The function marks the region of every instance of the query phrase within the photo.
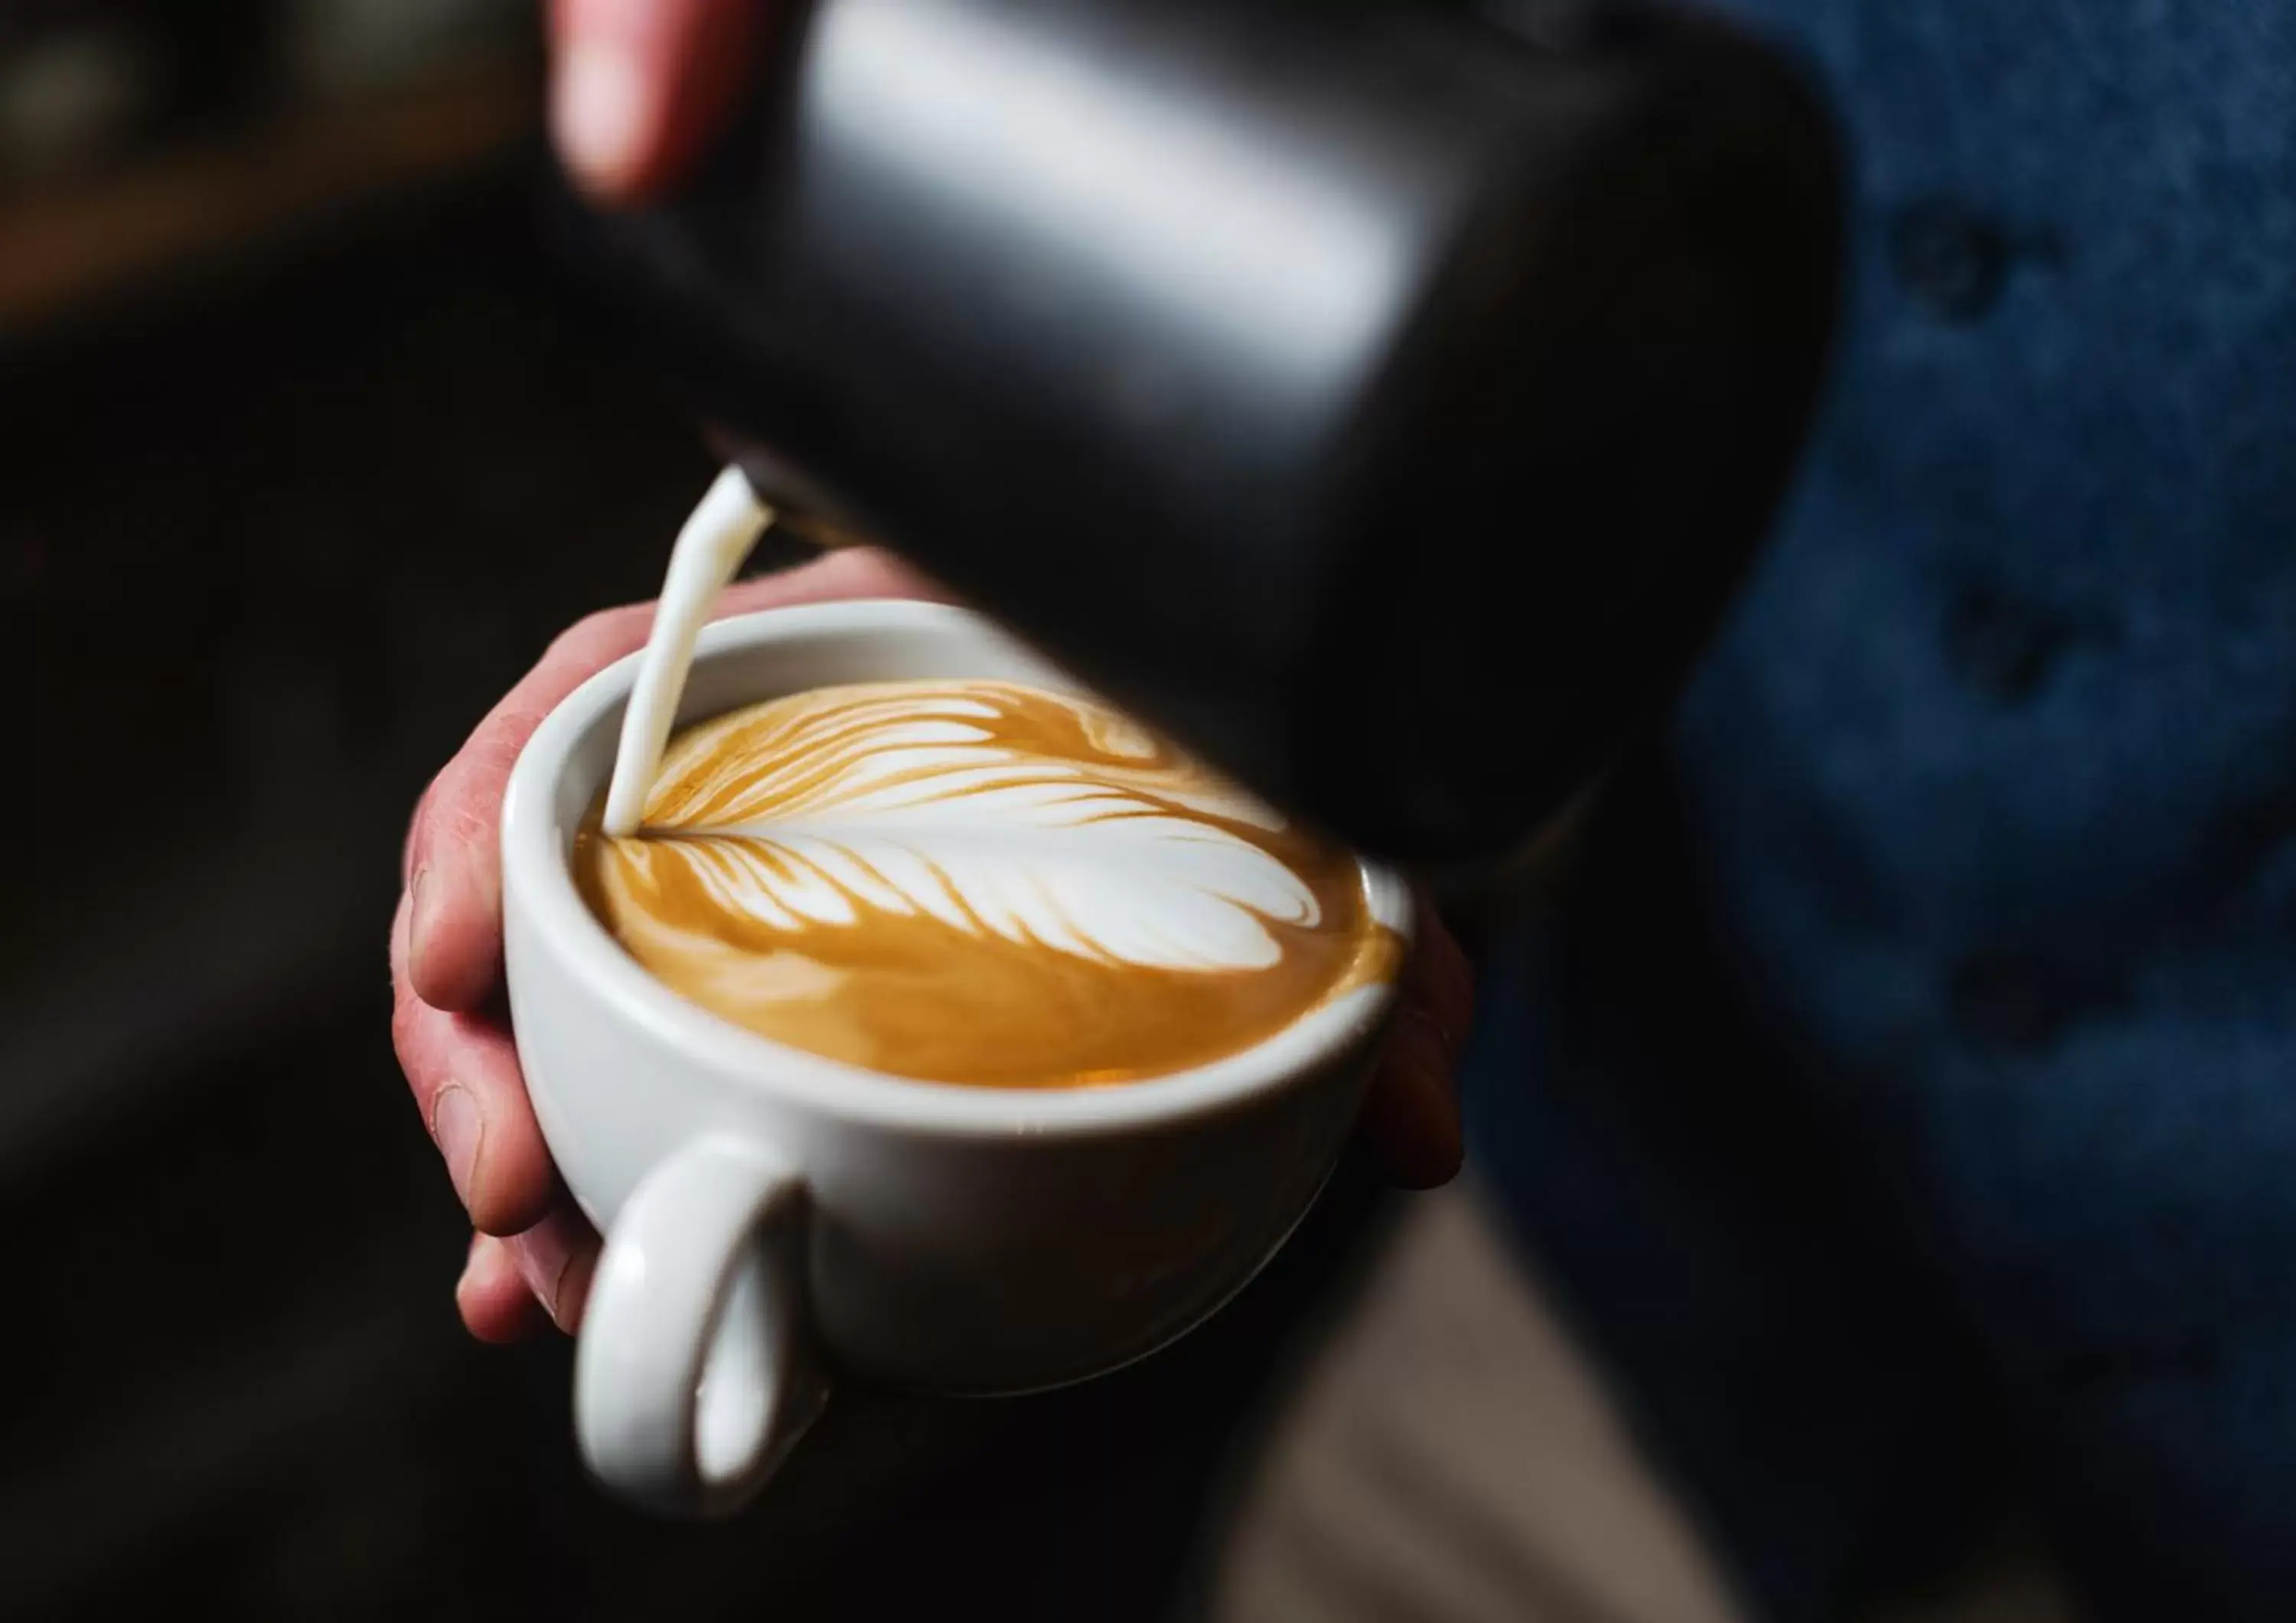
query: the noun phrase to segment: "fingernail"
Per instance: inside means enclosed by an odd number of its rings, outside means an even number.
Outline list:
[[[624,51],[608,43],[592,41],[574,44],[566,52],[556,75],[553,111],[554,131],[565,161],[592,183],[611,185],[627,179],[641,163],[646,121],[646,83],[635,61]]]
[[[445,1160],[456,1192],[467,1209],[471,1205],[476,1163],[483,1133],[483,1123],[474,1101],[463,1087],[450,1084],[440,1092],[434,1101],[431,1127],[434,1140]]]
[[[521,1272],[532,1293],[559,1328],[570,1331],[586,1297],[587,1273],[577,1268],[578,1250],[568,1243],[557,1222],[548,1219],[520,1236],[516,1248]]]
[[[559,1328],[570,1334],[578,1332],[586,1306],[587,1295],[594,1273],[595,1257],[587,1254],[572,1256],[560,1273],[558,1283],[549,1306],[551,1316]]]

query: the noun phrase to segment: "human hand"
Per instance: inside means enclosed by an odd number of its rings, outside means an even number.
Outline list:
[[[652,604],[602,611],[566,631],[482,722],[425,792],[414,817],[402,862],[407,883],[395,918],[390,944],[396,1050],[420,1108],[476,1231],[456,1297],[465,1323],[481,1340],[512,1340],[537,1329],[545,1316],[570,1332],[578,1323],[601,1242],[559,1184],[525,1089],[503,1000],[499,819],[505,784],[521,749],[545,715],[591,674],[642,647],[652,626]],[[1472,983],[1464,957],[1431,910],[1423,909],[1421,934],[1406,970],[1406,993],[1365,1108],[1364,1132],[1392,1179],[1409,1187],[1426,1187],[1450,1178],[1460,1162],[1459,1121],[1449,1071],[1472,1013]],[[889,555],[857,548],[727,589],[717,608],[721,615],[808,602],[875,597],[931,597],[943,595]]]
[[[551,127],[561,155],[580,183],[603,202],[637,202],[671,183],[704,152],[731,119],[755,62],[770,0],[552,0],[547,19],[552,45]]]
[[[466,1324],[481,1340],[513,1340],[537,1327],[544,1314],[570,1330],[578,1320],[600,1242],[559,1185],[524,1088],[502,997],[499,817],[510,771],[528,738],[551,710],[591,675],[645,644],[655,608],[645,603],[592,614],[556,638],[537,664],[488,715],[427,789],[416,809],[403,853],[404,890],[392,927],[393,1036],[400,1062],[476,1232],[457,1296]],[[928,597],[943,595],[887,554],[860,548],[829,554],[800,568],[728,588],[715,608],[722,615],[808,602],[877,597]]]

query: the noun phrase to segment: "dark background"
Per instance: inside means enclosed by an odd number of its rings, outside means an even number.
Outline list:
[[[427,778],[560,629],[592,607],[652,595],[673,531],[712,470],[685,423],[558,329],[529,225],[539,139],[539,55],[525,0],[157,0],[0,7],[0,648],[16,733],[0,929],[0,1224],[11,1262],[0,1420],[0,1618],[144,1617],[203,1606],[235,1619],[870,1617],[992,1609],[1004,1619],[1151,1618],[1189,1594],[1224,1485],[1253,1422],[1379,1217],[1377,1199],[1352,1169],[1280,1266],[1210,1331],[1144,1368],[1077,1392],[1018,1405],[938,1406],[850,1391],[763,1508],[729,1527],[671,1529],[619,1512],[584,1481],[570,1443],[566,1345],[488,1351],[463,1338],[451,1300],[468,1233],[390,1054],[385,941],[406,817]]]

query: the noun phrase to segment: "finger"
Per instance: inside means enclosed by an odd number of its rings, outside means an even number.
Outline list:
[[[575,176],[595,194],[612,202],[633,202],[659,191],[685,172],[729,123],[755,60],[761,0],[554,0],[552,124],[560,152]]]
[[[458,1310],[470,1333],[483,1342],[500,1346],[529,1339],[548,1322],[527,1283],[509,1242],[490,1235],[476,1234],[455,1292]]]
[[[561,1202],[542,1221],[508,1242],[518,1270],[529,1293],[559,1328],[570,1335],[578,1330],[602,1247],[599,1236],[570,1202]]]
[[[652,609],[629,606],[591,614],[557,638],[533,670],[498,703],[425,792],[409,841],[410,978],[416,993],[435,1008],[464,1011],[478,1007],[495,993],[500,949],[500,869],[497,840],[503,795],[519,753],[549,712],[597,670],[644,645]]]
[[[1365,1101],[1361,1129],[1392,1181],[1406,1188],[1434,1188],[1457,1174],[1464,1149],[1454,1072],[1472,1018],[1472,984],[1471,966],[1423,895],[1418,911],[1420,927],[1406,970],[1398,1005]]]
[[[424,824],[433,785],[426,785],[411,815],[406,832],[402,841],[401,861],[401,882],[403,890],[410,885],[414,871],[416,835]]]
[[[1455,1061],[1463,1050],[1473,1020],[1474,979],[1472,966],[1456,939],[1423,893],[1417,897],[1418,927],[1405,978],[1405,997],[1421,1006],[1443,1036],[1447,1055]]]
[[[1364,1107],[1359,1128],[1391,1182],[1406,1189],[1430,1189],[1447,1182],[1458,1173],[1464,1156],[1461,1121],[1449,1056],[1440,1033],[1420,1006],[1412,1003],[1398,1010]]]
[[[412,921],[408,976],[415,993],[436,1009],[468,1011],[481,1007],[496,993],[501,948],[499,824],[504,794],[519,754],[545,717],[592,675],[643,647],[652,625],[652,604],[612,608],[588,616],[558,638],[530,672],[486,717],[422,796],[406,845]],[[803,603],[872,597],[943,597],[942,590],[888,555],[871,548],[836,551],[794,569],[738,584],[722,595],[712,617]]]
[[[555,1190],[551,1161],[530,1104],[510,1033],[500,1021],[488,1016],[455,1013],[433,1008],[414,994],[406,968],[409,902],[402,897],[391,935],[394,1045],[426,1125],[447,1165],[448,1174],[475,1227],[490,1234],[511,1234],[533,1225],[548,1209]]]

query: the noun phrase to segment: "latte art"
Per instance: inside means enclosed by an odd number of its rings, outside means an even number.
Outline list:
[[[658,977],[724,1017],[828,1057],[914,1077],[1000,1085],[1063,1085],[1138,1078],[1196,1065],[1259,1042],[1341,990],[1391,975],[1396,943],[1369,916],[1357,865],[1123,716],[1086,699],[992,680],[943,680],[834,687],[755,705],[691,728],[670,745],[634,836],[583,833],[575,866],[594,909],[626,947]]]

